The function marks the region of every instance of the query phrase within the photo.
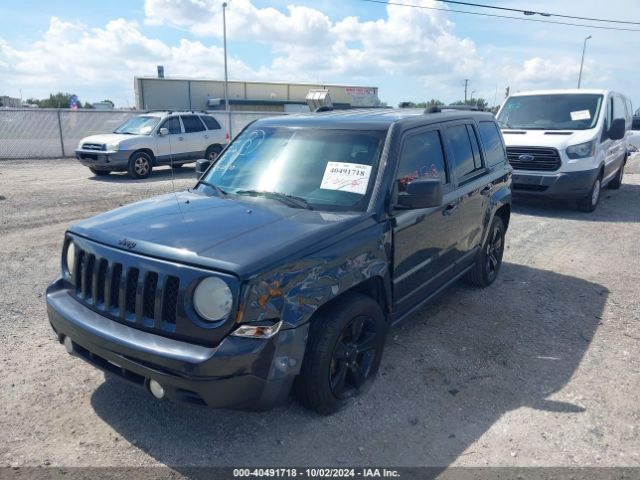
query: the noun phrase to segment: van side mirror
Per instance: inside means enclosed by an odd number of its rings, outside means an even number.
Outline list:
[[[425,178],[418,178],[408,183],[405,192],[398,193],[398,207],[408,209],[419,209],[424,208],[437,207],[441,205],[443,197],[442,184],[439,179]]]
[[[612,140],[619,140],[625,137],[626,125],[625,119],[619,118],[613,120],[612,124],[609,130],[609,138]]]
[[[164,136],[169,134],[169,132],[168,128],[162,127],[164,128],[160,128],[158,133],[160,136]]]

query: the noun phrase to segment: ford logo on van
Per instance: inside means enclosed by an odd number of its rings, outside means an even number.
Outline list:
[[[532,155],[528,154],[523,154],[518,157],[518,159],[521,161],[529,162],[534,160],[536,158]]]

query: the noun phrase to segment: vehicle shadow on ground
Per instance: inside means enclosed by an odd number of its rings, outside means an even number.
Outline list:
[[[389,466],[448,466],[463,454],[483,465],[482,442],[475,442],[508,412],[522,407],[559,414],[558,422],[571,421],[566,415],[581,415],[585,407],[565,400],[561,392],[576,371],[596,332],[609,292],[601,285],[557,273],[506,263],[497,282],[487,289],[478,289],[458,283],[390,334],[381,370],[373,387],[359,401],[337,414],[326,418],[306,411],[293,401],[268,413],[220,411],[156,401],[147,393],[111,379],[105,382],[93,393],[91,401],[96,414],[130,442],[160,462],[188,475],[190,466],[341,466],[366,465]],[[508,430],[504,430],[506,448],[518,448],[507,442]]]
[[[179,168],[174,169],[164,166],[154,168],[149,177],[145,179],[134,179],[129,176],[127,172],[113,172],[106,176],[97,176],[93,175],[89,177],[89,180],[98,182],[111,183],[130,183],[134,184],[139,183],[165,182],[172,179],[172,175],[177,180],[193,180],[194,185],[196,181],[195,165],[186,165]]]
[[[593,222],[640,222],[640,209],[636,208],[640,200],[640,185],[624,183],[619,190],[603,189],[599,204],[595,211],[590,213],[578,211],[573,201],[519,197],[514,197],[512,208],[513,212],[524,215],[568,219]]]

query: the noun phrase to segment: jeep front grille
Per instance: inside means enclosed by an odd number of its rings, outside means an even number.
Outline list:
[[[553,148],[535,147],[507,147],[507,155],[510,165],[516,170],[543,171],[555,171],[560,168],[561,162],[559,154],[557,150]]]
[[[176,325],[178,298],[180,282],[177,277],[154,271],[146,271],[133,267],[126,267],[119,263],[97,257],[92,253],[77,248],[76,266],[73,274],[75,285],[75,296],[84,303],[110,316],[136,323],[152,328],[160,328],[164,325]]]

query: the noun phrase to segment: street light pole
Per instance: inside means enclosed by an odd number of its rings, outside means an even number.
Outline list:
[[[584,41],[582,55],[580,69],[578,83],[577,88],[579,89],[581,85],[581,81],[583,69],[584,60],[586,47],[587,40],[591,39],[592,38],[591,34],[584,39]]]
[[[231,124],[231,112],[229,103],[228,88],[228,81],[227,58],[227,52],[226,29],[226,14],[227,2],[224,2],[222,6],[223,8],[223,33],[224,55],[224,74],[225,76],[224,87],[225,107],[227,111],[228,117],[228,124],[227,129],[228,139],[230,142],[232,133]]]

